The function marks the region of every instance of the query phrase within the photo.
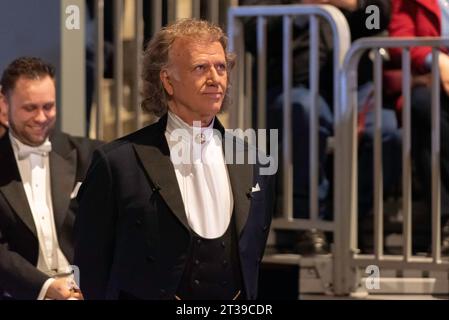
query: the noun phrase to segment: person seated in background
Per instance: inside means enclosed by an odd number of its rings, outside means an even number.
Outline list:
[[[57,110],[56,102],[55,71],[53,67],[37,57],[21,57],[10,63],[2,74],[1,83],[2,102],[7,109],[9,128],[0,141],[0,299],[82,299],[82,295],[70,275],[70,265],[73,260],[73,226],[77,205],[75,197],[86,171],[93,151],[100,143],[84,138],[76,138],[55,129]]]
[[[449,255],[449,145],[447,141],[449,134],[449,47],[441,47],[437,57],[432,57],[432,47],[414,47],[410,49],[412,71],[415,78],[419,77],[421,81],[415,81],[412,89],[411,104],[412,124],[411,128],[412,134],[412,150],[413,162],[426,206],[426,214],[425,221],[419,221],[413,225],[418,228],[423,226],[430,235],[430,218],[432,210],[431,163],[431,85],[440,85],[440,123],[441,127],[440,146],[441,184],[442,254]],[[449,37],[449,2],[445,0],[392,0],[392,15],[389,32],[392,37]],[[440,84],[431,84],[430,77],[432,59],[438,59],[440,78]],[[402,49],[394,48],[390,50],[391,60],[396,66],[400,67]],[[430,243],[429,237],[422,242],[413,244],[419,249],[427,250]]]
[[[294,165],[293,178],[294,218],[309,218],[309,175],[310,171],[309,148],[310,127],[309,122],[310,104],[309,77],[309,17],[300,16],[293,19],[292,60],[292,115],[293,161]],[[320,88],[318,100],[319,110],[319,212],[320,217],[328,220],[333,218],[331,168],[327,151],[327,141],[334,133],[333,96],[333,34],[329,24],[319,18],[319,66]],[[368,219],[373,206],[373,141],[374,131],[373,84],[372,63],[366,53],[361,60],[358,73],[359,85],[359,183],[358,198],[359,216]],[[246,5],[302,4],[315,5],[328,4],[339,8],[345,16],[349,25],[352,41],[363,37],[374,36],[387,29],[390,17],[391,8],[390,0],[244,0]],[[267,49],[267,70],[274,70],[267,79],[268,94],[267,101],[267,126],[278,129],[282,138],[283,91],[282,66],[282,18],[268,18],[267,23],[268,42]],[[395,111],[384,108],[382,112],[383,125],[382,130],[384,183],[386,197],[394,190],[400,178],[400,154],[401,138]],[[308,230],[299,234],[296,251],[303,254],[327,253],[328,246],[322,232],[318,230]],[[367,29],[366,24],[367,15],[364,10],[372,4],[379,8],[380,29]],[[246,24],[245,37],[246,45],[252,53],[256,55],[255,19],[249,19]],[[283,231],[287,240],[292,232]],[[285,237],[278,231],[279,239]]]

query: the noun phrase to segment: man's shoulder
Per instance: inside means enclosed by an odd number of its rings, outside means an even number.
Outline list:
[[[56,131],[51,135],[50,140],[52,143],[52,147],[55,151],[59,151],[63,153],[65,152],[69,152],[74,149],[76,149],[80,152],[85,153],[92,153],[96,149],[101,146],[104,142],[98,140],[92,139],[86,137],[76,136],[60,131]]]

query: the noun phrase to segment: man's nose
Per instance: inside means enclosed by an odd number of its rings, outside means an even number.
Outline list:
[[[42,123],[46,122],[47,118],[47,117],[44,110],[38,110],[36,116],[34,118],[35,121],[41,123]]]
[[[209,71],[208,85],[209,84],[216,84],[218,82],[219,76],[219,75],[215,67],[211,67]]]

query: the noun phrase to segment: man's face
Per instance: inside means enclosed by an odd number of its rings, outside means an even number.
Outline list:
[[[48,76],[38,79],[29,79],[21,76],[17,81],[14,89],[10,92],[5,100],[8,108],[9,125],[14,136],[19,139],[22,143],[33,146],[41,145],[49,135],[55,125],[56,115],[55,82]]]
[[[180,38],[175,40],[169,52],[169,67],[165,70],[161,71],[161,79],[165,89],[170,96],[169,103],[169,109],[176,114],[187,123],[191,124],[195,121],[201,121],[203,125],[208,125],[215,115],[220,111],[226,91],[228,78],[225,54],[222,45],[218,42],[197,41],[190,39],[186,39]]]

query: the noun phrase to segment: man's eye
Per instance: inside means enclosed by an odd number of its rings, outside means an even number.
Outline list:
[[[53,108],[54,104],[46,104],[48,105],[44,105],[44,110],[49,111]]]
[[[206,66],[204,65],[197,65],[195,68],[196,71],[202,71],[206,70]]]
[[[226,71],[226,65],[224,64],[218,64],[216,67],[217,71]]]

